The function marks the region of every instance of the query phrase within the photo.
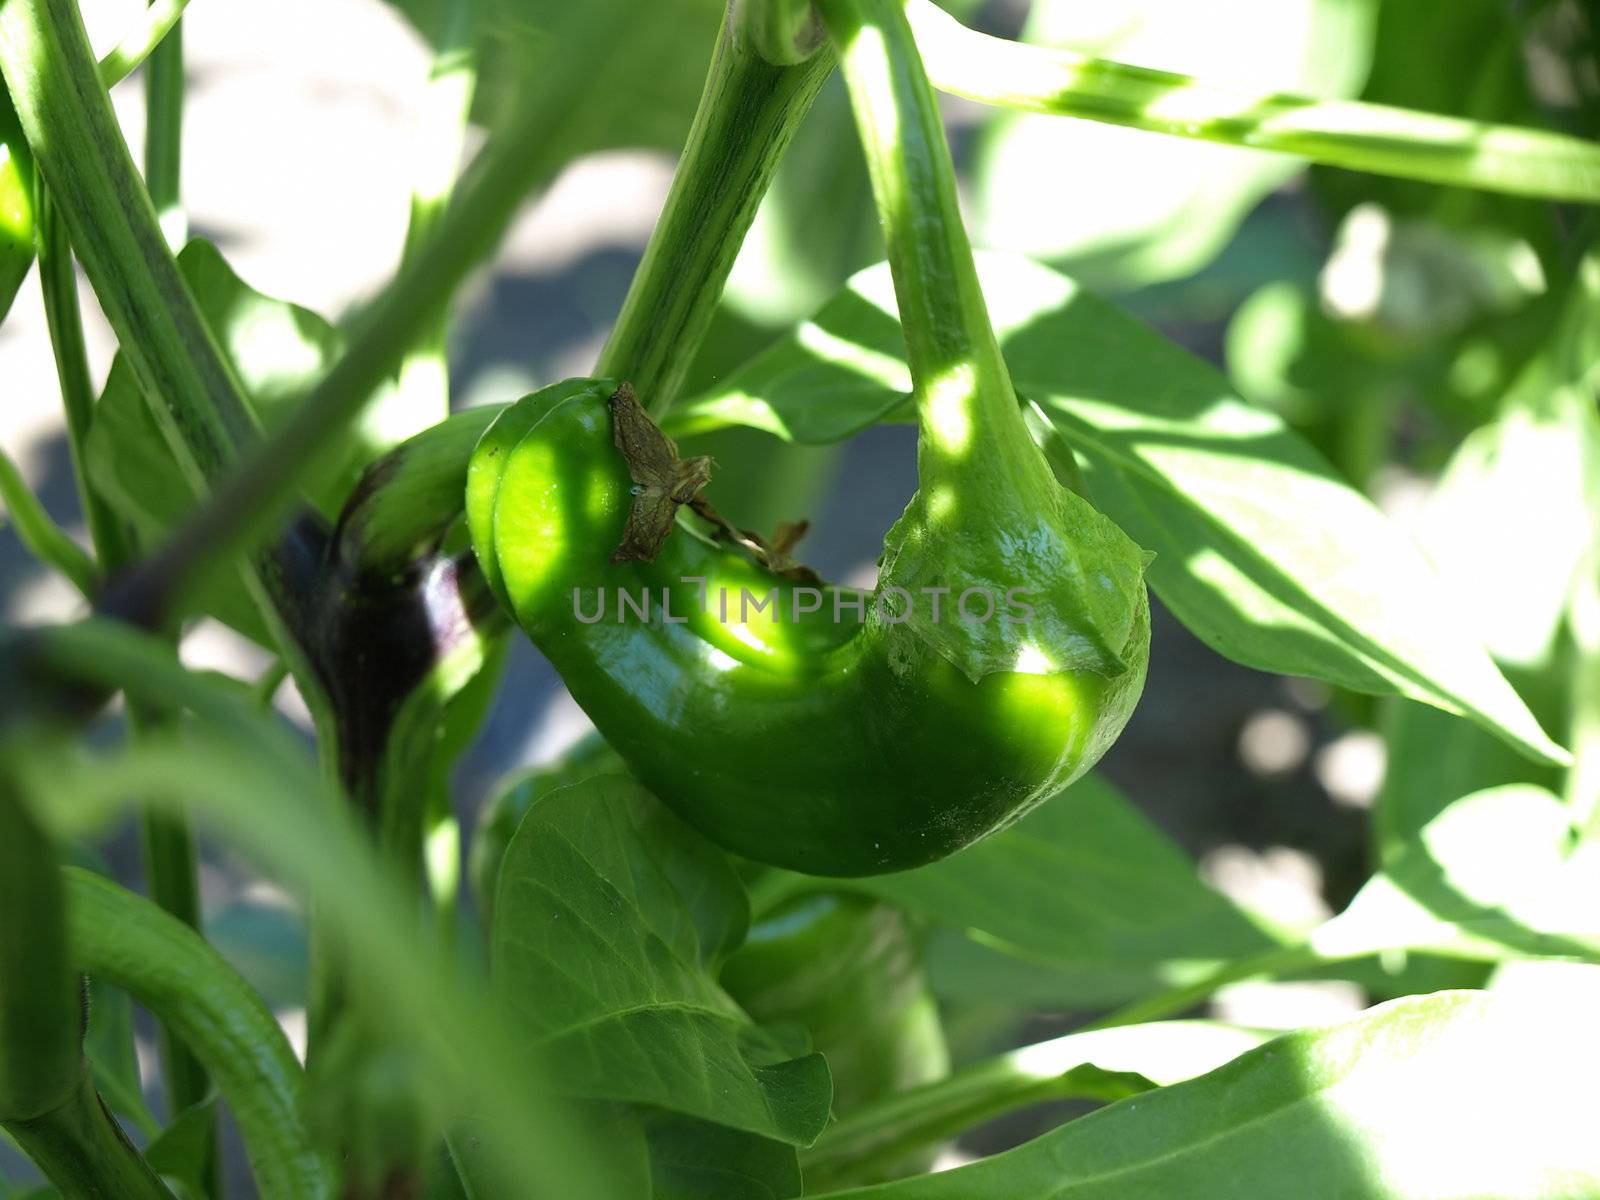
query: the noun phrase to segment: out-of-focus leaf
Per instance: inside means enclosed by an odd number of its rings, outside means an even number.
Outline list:
[[[1460,446],[1431,501],[1419,535],[1450,593],[1499,661],[1510,667],[1537,668],[1551,656],[1581,562],[1600,537],[1600,419],[1596,415],[1594,390],[1581,377],[1592,373],[1593,362],[1583,362],[1576,380],[1543,355],[1530,364],[1495,422],[1475,432]],[[1587,273],[1600,285],[1600,274],[1590,262]],[[1589,302],[1588,314],[1600,316],[1600,305]]]
[[[1272,413],[1241,400],[1213,369],[1064,277],[1024,258],[985,254],[978,263],[986,298],[1016,385],[1080,456],[1094,503],[1156,557],[1146,577],[1166,605],[1209,646],[1244,665],[1278,673],[1316,677],[1357,691],[1400,694],[1470,716],[1538,761],[1564,762],[1569,756],[1549,738],[1495,666],[1414,545]],[[879,266],[859,274],[817,317],[755,359],[718,389],[669,412],[666,425],[675,434],[727,423],[750,425],[796,441],[835,439],[904,412],[910,387],[889,272]]]
[[[1114,1002],[1177,981],[1200,967],[1260,953],[1274,946],[1274,939],[1200,881],[1192,864],[1113,788],[1091,774],[1010,827],[948,859],[915,870],[854,881],[853,886],[884,897],[965,934],[985,948],[1021,959],[1022,972],[1037,975],[1037,987],[1054,1004]],[[1013,979],[1003,971],[970,975],[965,981],[967,997],[1014,998]],[[932,963],[936,988],[951,964]]]
[[[1510,785],[1467,795],[1446,808],[1363,887],[1345,911],[1312,933],[1311,948],[1329,958],[1347,958],[1389,950],[1421,950],[1451,956],[1493,961],[1518,955],[1568,956],[1600,960],[1600,843],[1573,844],[1570,812],[1553,794],[1532,785]]]
[[[210,1098],[194,1105],[179,1114],[145,1150],[146,1162],[161,1176],[180,1185],[195,1200],[200,1200],[208,1194],[207,1177],[215,1144],[214,1137],[217,1115],[215,1098]]]
[[[291,415],[304,391],[343,350],[343,335],[314,311],[257,293],[236,275],[216,248],[202,239],[193,239],[177,256],[181,271],[263,428],[271,434]],[[87,439],[86,464],[93,486],[137,527],[143,541],[155,543],[195,508],[195,497],[157,425],[130,367],[120,354],[114,360]],[[332,516],[369,461],[431,419],[429,414],[409,412],[388,384],[370,402],[362,417],[342,434],[343,448],[316,475],[302,480],[303,493],[319,509]],[[231,577],[220,577],[201,607],[262,644],[271,642],[243,586]]]
[[[1127,1200],[1160,1196],[1224,1196],[1247,1200],[1309,1196],[1362,1200],[1544,1200],[1600,1192],[1600,1140],[1593,1138],[1588,1092],[1600,1062],[1600,1041],[1590,1036],[1592,1009],[1554,994],[1523,996],[1477,992],[1444,992],[1387,1003],[1341,1025],[1282,1036],[1197,1079],[1120,1101],[1005,1154],[953,1171],[848,1193],[855,1200]]]
[[[499,877],[492,955],[495,989],[526,1039],[526,1050],[569,1095],[586,1099],[647,1104],[798,1146],[813,1141],[827,1120],[832,1089],[820,1054],[791,1059],[746,1017],[715,981],[720,960],[744,938],[749,908],[742,885],[726,857],[627,778],[598,777],[535,800],[507,849]]]
[[[1253,206],[1301,168],[1290,158],[1047,115],[1003,114],[994,118],[982,141],[976,175],[977,240],[1063,265],[1098,285],[1125,289],[1189,273],[1213,257]],[[1067,0],[1037,0],[1022,38],[1145,67],[1170,70],[1255,91],[1288,91],[1328,97],[1350,96],[1361,85],[1368,67],[1374,6],[1369,0],[1236,0],[1225,15],[1178,0],[1124,0],[1087,6]]]
[[[720,0],[654,0],[646,5],[633,0],[584,0],[583,5],[564,0],[479,0],[484,6],[479,82],[474,103],[474,117],[492,126],[516,102],[520,79],[538,70],[544,56],[562,53],[569,22],[589,19],[596,9],[606,8],[620,55],[607,66],[606,89],[585,99],[586,111],[573,121],[568,137],[571,155],[624,147],[648,147],[676,152],[683,147],[710,62],[724,5]]]

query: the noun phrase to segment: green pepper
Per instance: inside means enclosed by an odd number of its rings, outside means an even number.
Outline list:
[[[833,1082],[834,1114],[844,1116],[879,1098],[944,1077],[950,1065],[936,1004],[923,972],[918,932],[905,912],[880,901],[852,894],[816,893],[785,900],[752,926],[745,944],[726,961],[721,974],[721,984],[750,1015],[763,1024],[798,1023],[809,1032],[813,1048],[825,1055]],[[885,1171],[885,1177],[922,1171],[930,1164],[920,1156]]]
[[[5,84],[0,81],[0,321],[4,318],[19,287],[26,276],[34,255],[35,220],[33,199],[34,167],[31,155]]]
[[[632,772],[685,819],[725,847],[754,860],[814,874],[851,876],[905,869],[936,860],[1015,820],[1088,770],[1122,730],[1142,689],[1150,635],[1143,553],[1114,525],[1058,481],[1028,431],[992,330],[956,204],[953,171],[932,96],[898,3],[876,0],[871,5],[824,4],[855,106],[889,250],[919,416],[919,490],[886,539],[877,589],[867,597],[811,583],[782,553],[748,554],[749,538],[717,541],[693,527],[679,505],[699,505],[707,462],[681,460],[620,383],[573,379],[526,397],[502,413],[478,443],[468,471],[467,521],[484,576]],[[882,37],[858,37],[869,17]]]

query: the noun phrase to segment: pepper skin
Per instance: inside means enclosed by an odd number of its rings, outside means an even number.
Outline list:
[[[484,574],[606,739],[643,783],[714,841],[748,858],[817,875],[864,875],[913,867],[945,856],[1011,821],[1088,769],[1121,730],[1139,694],[1148,640],[1148,607],[1141,589],[1122,647],[1122,671],[992,671],[975,682],[916,633],[871,616],[859,625],[849,607],[835,624],[832,588],[815,611],[789,619],[814,598],[681,523],[651,562],[612,563],[634,495],[627,464],[613,446],[609,380],[556,384],[506,409],[480,442],[469,469],[466,513]],[[781,613],[738,613],[744,589],[758,597],[773,592]],[[619,587],[637,602],[648,592],[651,618],[642,621],[618,602]],[[588,618],[603,596],[605,617],[591,624],[577,618],[575,603]]]
[[[35,219],[33,199],[34,173],[33,161],[6,88],[0,81],[0,321],[4,318],[31,264],[34,254]]]

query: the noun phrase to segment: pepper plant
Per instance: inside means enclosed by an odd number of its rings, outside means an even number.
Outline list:
[[[400,268],[342,325],[252,290],[211,243],[184,239],[178,164],[184,97],[181,0],[157,0],[113,54],[94,60],[75,0],[0,0],[0,313],[36,261],[89,548],[65,533],[1,458],[0,495],[23,543],[82,592],[89,616],[5,632],[0,676],[0,1129],[45,1179],[29,1196],[221,1200],[225,1107],[264,1199],[582,1197],[1575,1197],[1600,1195],[1589,1093],[1600,958],[1596,382],[1600,99],[1587,92],[1598,28],[1590,6],[1547,3],[1513,21],[1487,2],[1433,17],[1394,1],[1344,5],[1346,57],[1377,47],[1361,100],[1266,94],[1049,46],[1063,7],[1039,0],[1024,41],[983,35],[928,0],[730,0],[713,34],[700,0],[438,0],[401,6],[438,52],[427,102],[453,164],[475,120],[489,136],[448,188],[422,164]],[[1151,658],[1152,596],[1199,640],[1238,664],[1335,688],[1347,722],[1380,728],[1390,768],[1371,820],[1372,871],[1337,916],[1293,925],[1228,900],[1095,768],[1136,711]],[[1246,207],[1306,161],[1342,232],[1319,279],[1266,283],[1238,311],[1226,347],[1233,381],[1047,261],[973,248],[936,89],[1006,110],[982,186],[1042,195],[1101,184],[1073,158],[1003,165],[1008,129],[1066,139],[1086,121],[1165,135],[1117,144],[1156,157],[1184,139],[1258,151],[1172,228],[1111,256],[1146,282],[1200,267]],[[450,413],[446,337],[452,298],[525,201],[583,152],[636,143],[682,146],[670,194],[592,374]],[[802,523],[751,532],[752,489],[717,491],[705,436],[742,428],[763,471],[788,451],[907,421],[916,427],[917,489],[884,540],[873,589],[827,583],[803,562]],[[724,291],[769,190],[802,208],[835,75],[849,100],[822,158],[864,170],[888,262],[858,271],[809,318],[714,372]],[[302,901],[310,935],[303,1063],[264,998],[206,936],[196,884],[196,829],[238,851]],[[566,757],[509,779],[463,838],[451,770],[485,721],[508,644],[525,636],[550,661],[596,731]],[[1202,1015],[1220,989],[1249,980],[1354,980],[1380,1001],[1342,1024],[1273,1031]],[[1404,440],[1391,419],[1399,392],[1430,419],[1418,459],[1440,477],[1422,547],[1368,498]],[[256,681],[186,669],[176,644],[205,615],[268,647],[278,664]],[[1092,1106],[1006,1151],[934,1172],[953,1143],[997,1118],[1063,1099]],[[1500,64],[1472,96],[1434,94],[1411,58],[1446,32]],[[1410,309],[1375,311],[1347,281],[1378,228],[1385,269],[1420,272]],[[1092,1013],[1052,1039],[994,1053],[993,1016],[1025,1007]],[[142,892],[96,868],[93,842],[129,811],[143,830]],[[75,263],[117,335],[117,360],[97,393],[84,352]],[[150,120],[140,171],[113,115],[106,88],[142,66]],[[1576,97],[1554,116],[1515,88],[1519,46],[1533,40]],[[160,1116],[131,1057],[130,1000],[160,1024]],[[270,708],[289,677],[314,719],[310,748]],[[710,57],[686,136],[667,92]],[[856,216],[826,212],[841,261]],[[123,737],[89,736],[117,702]]]

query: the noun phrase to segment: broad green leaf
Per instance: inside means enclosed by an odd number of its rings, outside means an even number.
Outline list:
[[[1600,1194],[1600,1140],[1593,1137],[1590,1088],[1600,1065],[1600,1041],[1592,1037],[1592,1011],[1558,996],[1444,992],[1390,1002],[1344,1024],[1282,1036],[1197,1079],[1120,1101],[1006,1153],[954,1171],[846,1193],[857,1200],[1144,1200],[1156,1197],[1225,1197],[1242,1200],[1544,1200]]]
[[[1275,940],[1200,881],[1191,862],[1110,785],[1090,774],[1016,824],[943,861],[915,870],[854,881],[852,886],[874,893],[964,933],[987,949],[1024,960],[1021,968],[1054,1003],[1114,1002],[1184,978],[1197,969],[1271,949]],[[998,999],[1013,996],[1014,979],[1003,969],[997,976],[981,973],[965,982]],[[951,967],[936,956],[932,964],[936,987]]]
[[[800,1146],[813,1141],[827,1121],[831,1090],[821,1055],[789,1058],[755,1027],[715,981],[720,960],[741,941],[748,923],[748,902],[728,859],[627,778],[601,776],[536,799],[507,849],[498,880],[491,963],[496,990],[527,1042],[527,1048],[568,1094],[579,1098],[647,1104]]]
[[[178,255],[179,266],[228,363],[237,374],[259,422],[270,434],[290,416],[304,391],[343,350],[343,335],[315,312],[257,293],[234,273],[218,250],[205,240],[194,239]],[[114,360],[87,439],[86,464],[93,486],[135,526],[146,543],[157,542],[196,507],[196,499],[159,429],[130,367],[120,353]],[[325,514],[333,515],[370,460],[432,419],[428,414],[407,412],[391,387],[385,387],[344,434],[343,448],[317,474],[301,481],[305,496]],[[224,576],[204,599],[204,608],[262,644],[271,644],[254,606],[237,581]]]
[[[785,1200],[802,1195],[800,1163],[793,1147],[758,1135],[674,1114],[650,1113],[644,1119],[653,1188],[651,1200]]]
[[[1600,958],[1600,843],[1573,843],[1570,813],[1558,798],[1541,788],[1518,784],[1476,792],[1451,804],[1364,886],[1345,911],[1312,933],[1311,948],[1329,958],[1347,958],[1388,950],[1419,950],[1472,959],[1496,960],[1521,954]]]
[[[989,306],[1018,390],[1062,433],[1080,457],[1094,502],[1156,557],[1146,576],[1162,600],[1200,638],[1226,657],[1263,671],[1315,677],[1359,691],[1400,694],[1470,716],[1535,759],[1561,763],[1569,756],[1552,742],[1502,675],[1414,545],[1274,415],[1237,397],[1215,370],[1053,270],[1019,258],[986,254],[978,264]],[[755,359],[717,390],[668,415],[674,433],[721,423],[748,424],[793,440],[839,438],[898,412],[910,386],[888,270],[882,265],[856,275],[849,288],[794,334]]]
[[[1123,289],[1187,274],[1209,261],[1258,202],[1302,168],[1291,158],[1048,115],[1006,113],[993,118],[980,143],[975,180],[976,240],[986,246],[1030,254],[1068,267],[1099,284]],[[1250,91],[1290,91],[1325,97],[1350,96],[1362,82],[1369,61],[1374,4],[1367,0],[1238,0],[1222,22],[1208,9],[1178,0],[1115,0],[1087,6],[1072,0],[1036,0],[1022,40],[1146,67],[1175,71]],[[1040,171],[1045,163],[1073,164],[1063,175]]]

